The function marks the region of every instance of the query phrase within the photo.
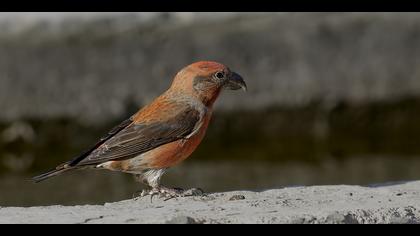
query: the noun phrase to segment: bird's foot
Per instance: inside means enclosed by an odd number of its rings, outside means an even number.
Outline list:
[[[186,190],[179,188],[170,188],[164,187],[160,186],[162,187],[156,187],[150,190],[144,190],[140,193],[140,197],[148,196],[150,195],[152,201],[153,196],[157,196],[160,198],[164,198],[164,201],[171,200],[169,199],[180,197],[199,196],[201,196],[205,193],[202,189],[198,188],[193,188]]]

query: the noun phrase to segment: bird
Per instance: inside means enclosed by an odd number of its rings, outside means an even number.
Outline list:
[[[162,176],[167,170],[183,161],[193,153],[204,138],[207,129],[212,115],[214,103],[223,89],[236,90],[242,89],[247,92],[247,86],[243,78],[237,73],[230,70],[227,66],[215,61],[198,61],[184,67],[175,75],[169,88],[150,103],[112,129],[91,147],[76,157],[43,174],[33,177],[32,180],[37,183],[54,176],[60,175],[69,171],[88,168],[102,169],[132,174],[141,182],[148,186],[150,190],[143,191],[141,195],[156,194],[162,194],[166,196],[183,196],[183,190],[179,188],[171,188],[161,185],[160,181]]]

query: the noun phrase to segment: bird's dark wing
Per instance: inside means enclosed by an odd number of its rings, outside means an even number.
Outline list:
[[[97,143],[87,150],[77,157],[71,161],[63,164],[67,164],[71,166],[73,166],[81,161],[91,154],[94,151],[98,148],[104,143],[110,139],[114,136],[119,132],[131,124],[132,124],[133,121],[131,117],[130,118],[120,123],[120,124],[109,131],[107,135],[103,136]]]
[[[188,135],[192,134],[199,125],[201,119],[199,111],[188,106],[177,114],[168,120],[145,123],[144,124],[131,122],[109,138],[107,138],[98,146],[96,145],[94,149],[87,155],[82,155],[81,158],[77,158],[70,163],[70,166],[78,166],[95,165],[113,160],[119,160],[131,158],[146,152],[164,144],[188,137]]]

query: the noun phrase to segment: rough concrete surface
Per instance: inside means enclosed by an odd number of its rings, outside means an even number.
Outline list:
[[[147,197],[100,205],[70,206],[44,206],[24,208],[18,207],[10,207],[0,208],[0,223],[75,223],[79,224],[90,223],[172,223],[176,224],[209,223],[420,223],[420,181],[366,187],[358,186],[335,185],[331,186],[290,187],[259,192],[241,191],[208,194],[207,196],[179,198],[167,200]]]

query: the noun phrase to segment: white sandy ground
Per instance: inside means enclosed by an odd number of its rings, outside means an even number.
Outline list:
[[[0,223],[157,223],[420,223],[420,181],[366,187],[340,185],[328,186],[290,187],[259,192],[241,191],[208,194],[208,196],[171,199],[166,201],[162,199],[146,197],[101,205],[32,207],[27,208],[17,207],[8,207],[0,208]],[[244,196],[232,199],[236,195]]]

